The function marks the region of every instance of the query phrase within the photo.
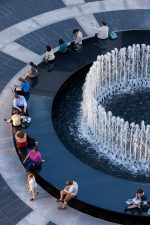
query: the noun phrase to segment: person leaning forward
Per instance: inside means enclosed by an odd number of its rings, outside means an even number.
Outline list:
[[[77,195],[78,191],[78,185],[76,181],[71,180],[67,180],[66,183],[66,185],[64,189],[60,191],[60,198],[56,200],[58,201],[56,202],[60,202],[62,203],[60,207],[58,207],[58,209],[63,210],[66,208],[68,202]]]

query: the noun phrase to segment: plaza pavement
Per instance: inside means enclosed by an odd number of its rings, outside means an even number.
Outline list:
[[[4,123],[3,118],[7,118],[10,116],[12,100],[12,95],[11,91],[13,86],[17,81],[17,77],[25,73],[30,68],[26,65],[29,61],[33,61],[39,63],[45,50],[45,45],[49,44],[56,48],[57,42],[60,37],[64,39],[68,42],[72,40],[72,29],[78,27],[83,31],[85,37],[93,36],[94,32],[91,21],[97,26],[102,19],[107,20],[111,30],[142,29],[150,29],[150,1],[146,0],[106,0],[102,1],[78,0],[56,0],[52,1],[44,0],[43,1],[37,0],[35,6],[35,0],[19,0],[11,1],[7,0],[0,3],[0,57],[0,64],[1,68],[0,75],[1,76],[0,83],[0,119],[0,176],[0,225],[41,225],[52,224],[63,225],[92,224],[97,225],[114,224],[91,217],[69,207],[63,212],[58,211],[55,199],[39,187],[40,191],[40,197],[34,202],[30,202],[26,186],[26,177],[24,169],[17,156],[13,143],[10,126]]]

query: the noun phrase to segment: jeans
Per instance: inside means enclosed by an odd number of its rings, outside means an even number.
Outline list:
[[[25,165],[26,171],[28,172],[32,170],[35,170],[39,172],[40,171],[42,166],[42,162],[41,161],[39,162],[35,162],[31,160],[27,161],[26,160]]]

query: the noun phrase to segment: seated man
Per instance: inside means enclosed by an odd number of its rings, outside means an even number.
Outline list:
[[[71,180],[67,180],[69,181],[66,181],[66,185],[68,185],[61,191],[60,192],[60,199],[57,200],[57,202],[62,202],[62,204],[59,208],[58,206],[58,209],[62,210],[66,208],[68,201],[75,197],[77,194],[78,190],[78,186],[77,182]]]
[[[19,94],[22,95],[26,98],[29,94],[30,87],[29,82],[21,77],[17,79],[20,81],[20,85],[14,85],[15,87],[14,93],[15,92]]]
[[[96,34],[98,35],[96,35],[99,39],[104,40],[108,38],[109,33],[109,29],[106,22],[104,21],[103,20],[100,27],[98,27],[94,26],[93,22],[91,22],[92,26],[93,26],[97,33]]]
[[[126,202],[128,205],[125,210],[125,212],[130,209],[135,209],[136,208],[140,209],[141,207],[141,203],[146,201],[147,199],[144,193],[144,190],[143,189],[139,189],[137,192],[135,197],[134,198],[127,201]]]
[[[27,103],[25,97],[16,93],[15,93],[13,101],[13,107],[17,109],[19,109],[17,110],[21,113],[26,113],[24,114],[28,115],[27,108]]]
[[[109,33],[109,27],[108,27],[106,22],[104,21],[103,20],[100,27],[93,26],[95,25],[91,22],[91,23],[94,28],[96,32],[96,37],[99,38],[100,42],[100,47],[102,50],[106,50],[106,40],[108,39]]]

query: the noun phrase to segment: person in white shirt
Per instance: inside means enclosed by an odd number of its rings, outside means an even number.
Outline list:
[[[34,176],[31,172],[30,174],[29,172],[27,180],[27,184],[28,190],[31,196],[30,201],[34,201],[38,193],[36,190],[37,186],[37,184]]]
[[[77,29],[74,29],[73,32],[74,37],[75,41],[75,48],[74,46],[75,50],[80,50],[82,46],[83,36],[82,32]]]
[[[95,36],[100,40],[100,46],[101,50],[105,51],[106,49],[106,44],[109,34],[109,27],[108,27],[106,22],[104,21],[103,20],[100,27],[93,26],[95,25],[91,22],[92,26],[95,28],[96,32]]]
[[[104,40],[108,38],[109,32],[109,27],[108,27],[106,22],[104,21],[103,20],[100,27],[98,27],[94,26],[94,25],[91,21],[91,25],[92,24],[96,31],[97,37],[102,40]]]
[[[71,180],[67,180],[66,183],[66,187],[62,190],[60,192],[60,199],[57,200],[57,202],[62,202],[62,204],[59,208],[58,206],[58,209],[62,210],[66,208],[68,201],[69,201],[77,195],[78,191],[78,185],[76,181]]]
[[[24,96],[20,95],[16,93],[15,92],[13,103],[13,107],[18,109],[20,111],[18,112],[23,112],[27,114],[28,114],[27,111],[27,102]]]
[[[55,57],[53,50],[50,46],[46,46],[47,50],[44,57],[44,60],[47,61],[48,65],[47,63],[48,72],[51,72],[54,65]]]

